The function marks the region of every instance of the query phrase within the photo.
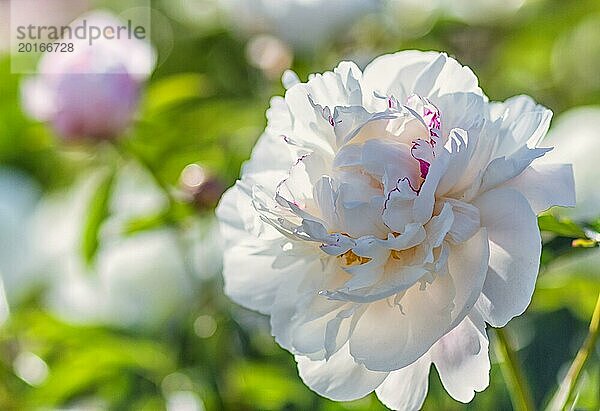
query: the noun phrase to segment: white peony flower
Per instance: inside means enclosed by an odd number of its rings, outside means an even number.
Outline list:
[[[555,205],[573,206],[575,202],[571,166],[531,164],[550,149],[534,148],[547,131],[552,113],[524,95],[499,103],[489,103],[472,71],[443,53],[406,51],[377,58],[362,72],[354,63],[343,62],[332,72],[314,75],[304,84],[288,73],[284,78],[288,88],[284,98],[275,96],[267,113],[268,125],[243,170],[241,180],[225,194],[217,210],[225,239],[224,272],[226,293],[240,304],[270,316],[272,332],[279,344],[296,355],[300,376],[309,387],[327,398],[346,401],[360,398],[375,390],[382,402],[393,409],[418,409],[426,397],[429,368],[434,363],[449,394],[465,403],[488,385],[489,362],[486,323],[499,328],[526,309],[534,289],[542,246],[535,213]]]
[[[273,34],[300,50],[310,50],[329,41],[334,34],[339,33],[340,28],[346,27],[357,21],[360,17],[379,8],[381,0],[218,0],[220,8],[234,31],[239,31],[247,35],[264,34]]]

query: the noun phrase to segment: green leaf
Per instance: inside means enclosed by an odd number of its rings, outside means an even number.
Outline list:
[[[61,354],[57,361],[52,361],[49,375],[46,381],[36,389],[32,391],[28,399],[32,405],[61,405],[90,391],[118,392],[127,389],[127,380],[139,376],[157,385],[167,375],[176,369],[171,353],[163,346],[151,341],[127,338],[106,333],[93,342],[88,341],[72,350]],[[130,394],[124,391],[120,396]]]
[[[212,93],[209,80],[203,75],[196,73],[183,73],[181,74],[173,75],[159,80],[151,84],[147,91],[147,98],[145,101],[145,112],[150,115],[159,113],[169,109],[172,107],[190,100],[195,100],[208,95]]]
[[[289,404],[300,405],[299,409],[309,409],[311,396],[309,391],[303,385],[298,377],[290,373],[288,368],[273,364],[261,362],[239,362],[233,368],[229,369],[226,375],[228,401],[234,401],[239,408],[246,408],[251,405],[262,410],[282,410]],[[247,407],[239,407],[240,403]]]
[[[115,172],[111,170],[103,179],[100,183],[96,191],[90,200],[86,220],[83,229],[81,243],[81,251],[85,261],[89,266],[94,262],[97,251],[99,247],[99,235],[102,224],[109,215],[109,206],[115,178]]]
[[[161,211],[161,212],[146,216],[138,217],[130,219],[125,224],[123,231],[123,235],[132,235],[141,232],[158,228],[167,224],[172,220],[168,214],[168,213]]]
[[[69,324],[36,309],[13,313],[7,330],[13,338],[18,338],[20,346],[35,353],[47,363],[49,370],[47,378],[41,385],[11,392],[12,396],[17,396],[24,405],[12,409],[47,409],[64,408],[67,404],[92,397],[106,400],[106,409],[137,409],[127,405],[143,396],[160,396],[160,382],[177,369],[177,355],[172,346],[155,338],[105,328],[98,326]]]
[[[600,218],[597,219],[593,221],[589,224],[590,228],[596,231],[596,232],[600,232]]]
[[[600,284],[594,275],[587,275],[573,271],[567,267],[560,267],[544,274],[538,280],[535,292],[532,300],[531,309],[540,312],[551,312],[566,308],[583,321],[588,321],[593,310],[600,290]]]
[[[540,230],[551,232],[560,236],[574,238],[586,238],[586,235],[583,229],[578,225],[572,221],[567,219],[560,219],[550,214],[545,214],[538,217],[538,223]]]

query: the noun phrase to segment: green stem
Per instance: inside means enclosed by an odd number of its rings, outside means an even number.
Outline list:
[[[501,367],[513,405],[515,410],[520,411],[533,411],[535,408],[530,389],[521,367],[515,351],[511,347],[504,329],[500,328],[495,330],[496,340],[495,348],[497,356],[501,361]]]
[[[581,376],[581,372],[594,348],[600,333],[600,294],[599,294],[589,327],[588,334],[583,344],[579,350],[568,371],[551,401],[547,409],[549,411],[561,411],[565,408],[574,389],[577,385]]]

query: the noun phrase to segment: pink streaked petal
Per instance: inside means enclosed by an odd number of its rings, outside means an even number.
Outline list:
[[[411,150],[411,155],[419,162],[420,168],[421,178],[426,178],[429,171],[429,167],[435,156],[433,150],[431,142],[426,141],[422,139],[416,139],[413,143]]]
[[[426,98],[413,94],[406,99],[406,106],[416,112],[421,118],[426,126],[428,127],[431,139],[432,146],[434,146],[440,137],[441,123],[441,114],[439,109],[430,101]]]

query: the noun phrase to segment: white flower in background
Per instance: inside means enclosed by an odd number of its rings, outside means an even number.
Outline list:
[[[544,140],[544,145],[555,146],[554,150],[546,155],[541,162],[548,162],[565,161],[573,164],[573,169],[577,198],[577,204],[576,208],[560,209],[559,214],[584,222],[600,218],[600,191],[598,187],[598,169],[597,162],[600,157],[600,130],[595,126],[600,120],[600,107],[589,106],[572,109],[560,115],[554,122],[553,126]]]
[[[110,206],[110,216],[101,228],[100,247],[93,267],[86,266],[81,253],[81,242],[84,224],[100,175],[84,176],[69,192],[47,196],[40,205],[35,220],[35,251],[41,264],[37,271],[40,276],[52,276],[47,299],[49,308],[65,320],[82,323],[100,323],[123,327],[132,327],[153,330],[174,317],[192,296],[192,285],[185,266],[182,250],[175,231],[167,228],[149,230],[129,235],[123,235],[124,225],[132,219],[155,215],[163,210],[166,204],[166,198],[153,184],[149,176],[131,164],[119,171]]]
[[[36,280],[29,271],[35,260],[31,253],[31,239],[29,235],[29,228],[33,212],[40,195],[40,188],[33,180],[18,170],[2,167],[0,171],[0,279],[4,282],[3,290],[0,294],[6,294],[9,303],[16,303],[28,293],[35,284]]]
[[[181,199],[194,207],[201,215],[210,210],[210,216],[195,219],[186,233],[185,240],[191,247],[191,263],[197,276],[202,279],[209,279],[222,271],[223,242],[220,233],[218,221],[214,217],[213,211],[226,188],[221,180],[207,169],[199,164],[193,163],[187,165],[180,174],[179,183]]]
[[[375,390],[382,402],[393,409],[418,409],[424,401],[431,363],[435,364],[445,388],[456,400],[466,402],[488,385],[489,357],[485,322],[499,328],[524,311],[530,302],[538,273],[541,245],[536,213],[555,205],[574,205],[573,175],[569,165],[538,165],[531,163],[549,150],[535,147],[549,127],[551,112],[524,95],[499,103],[489,103],[472,71],[446,55],[434,52],[407,51],[377,58],[362,72],[353,63],[343,62],[334,71],[312,76],[305,84],[289,73],[283,79],[288,88],[284,98],[275,96],[267,113],[268,125],[236,185],[224,195],[217,212],[225,239],[224,272],[226,294],[242,305],[269,315],[276,342],[296,355],[300,376],[309,387],[327,398],[344,401],[359,398]]]
[[[92,47],[88,46],[87,40],[67,40],[74,43],[74,53],[63,53],[49,52],[44,54],[39,63],[37,76],[26,79],[22,86],[23,104],[25,111],[32,117],[38,120],[50,122],[57,133],[67,140],[86,138],[99,139],[109,139],[117,137],[126,130],[131,123],[137,110],[143,84],[153,69],[155,62],[155,55],[151,45],[145,40],[132,39],[108,40],[103,38],[94,42]],[[93,12],[82,16],[71,24],[76,27],[86,20],[88,25],[94,25],[98,27],[116,27],[124,24],[115,17],[105,12]]]
[[[380,0],[219,0],[222,11],[234,31],[239,31],[246,35],[265,34],[272,34],[287,42],[296,48],[304,51],[311,50],[330,41],[332,37],[341,30],[346,30],[361,17],[370,12],[377,10],[380,4]]]
[[[220,232],[218,223],[214,217],[199,219],[193,223],[187,233],[186,240],[190,246],[191,264],[197,277],[202,280],[208,280],[221,272],[224,246]]]
[[[575,108],[563,113],[556,119],[543,144],[554,146],[554,150],[543,157],[542,162],[551,162],[560,160],[572,163],[576,189],[577,205],[573,208],[556,210],[560,216],[567,217],[582,223],[595,221],[600,218],[600,191],[598,187],[598,168],[597,163],[600,156],[600,130],[595,125],[600,119],[600,107],[596,106]],[[556,259],[548,268],[548,272],[559,276],[586,275],[598,276],[598,267],[600,267],[600,250],[595,249],[564,258]]]

